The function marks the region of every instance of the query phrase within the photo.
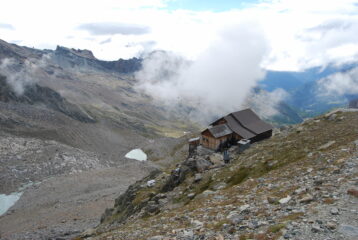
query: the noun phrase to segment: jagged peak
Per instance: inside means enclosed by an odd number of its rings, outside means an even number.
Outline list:
[[[92,59],[96,59],[96,58],[91,50],[83,49],[79,49],[69,48],[57,45],[55,52],[58,53],[71,53],[81,57]]]

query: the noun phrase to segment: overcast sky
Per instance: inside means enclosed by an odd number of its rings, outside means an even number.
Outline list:
[[[254,27],[260,29],[268,47],[261,64],[264,68],[283,70],[293,70],[302,69],[313,66],[320,66],[330,63],[341,63],[358,60],[358,0],[290,0],[286,1],[222,0],[105,0],[98,1],[88,0],[2,0],[0,15],[0,39],[10,42],[31,47],[53,49],[58,45],[69,47],[92,50],[95,56],[100,59],[113,60],[120,58],[129,58],[156,49],[169,50],[189,58],[194,59],[205,51],[212,43],[216,41],[221,32],[227,29],[235,30],[234,26],[239,24],[241,29],[248,21],[247,28]],[[240,48],[240,38],[236,44],[229,46],[235,48]]]

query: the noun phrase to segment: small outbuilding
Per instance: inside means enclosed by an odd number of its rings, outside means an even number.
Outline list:
[[[200,144],[205,147],[215,150],[219,150],[223,147],[230,143],[234,144],[243,139],[248,139],[251,143],[259,141],[268,138],[272,136],[272,131],[273,127],[269,124],[260,119],[251,109],[247,109],[231,113],[226,116],[219,119],[214,122],[206,129],[201,133]]]
[[[350,108],[354,108],[358,109],[358,97],[357,99],[351,100],[349,103],[348,107]]]

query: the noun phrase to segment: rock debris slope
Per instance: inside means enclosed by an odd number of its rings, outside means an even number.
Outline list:
[[[167,165],[182,149],[177,148],[176,143],[185,142],[185,138],[170,138],[184,135],[184,131],[196,128],[181,115],[153,102],[151,98],[135,89],[138,82],[133,73],[141,67],[141,60],[135,58],[127,60],[103,61],[96,59],[90,51],[59,47],[55,50],[41,50],[19,46],[0,40],[0,194],[8,194],[19,191],[24,192],[15,205],[0,217],[0,239],[18,240],[29,239],[69,239],[90,227],[98,225],[101,213],[114,203],[114,199],[135,181],[144,177],[157,167],[155,160],[161,165]],[[150,161],[140,162],[125,158],[125,154],[135,148],[141,148],[146,152]]]
[[[184,160],[179,164],[162,172],[154,172],[146,178],[129,187],[127,191],[116,200],[114,207],[106,210],[101,219],[102,223],[96,228],[87,230],[77,239],[133,239],[166,240],[183,239],[187,240],[202,239],[259,239],[326,239],[358,239],[358,112],[341,109],[316,118],[307,120],[302,124],[277,130],[272,138],[253,145],[242,153],[237,155],[235,147],[230,149],[231,163],[223,164],[221,155],[200,151],[194,156]],[[155,180],[155,184],[149,184],[148,180]]]

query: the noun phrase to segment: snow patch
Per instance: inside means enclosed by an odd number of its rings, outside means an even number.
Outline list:
[[[126,158],[133,159],[140,161],[146,161],[147,159],[147,155],[140,149],[134,149],[132,150],[125,155]]]
[[[6,213],[8,209],[12,207],[20,198],[22,194],[22,192],[15,192],[8,195],[4,194],[0,194],[0,216]]]

